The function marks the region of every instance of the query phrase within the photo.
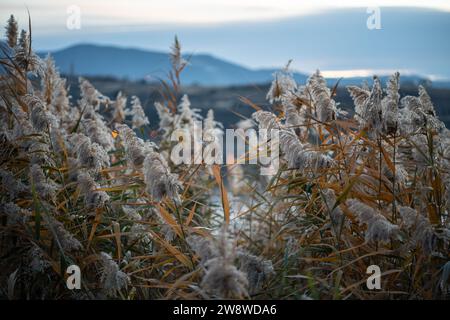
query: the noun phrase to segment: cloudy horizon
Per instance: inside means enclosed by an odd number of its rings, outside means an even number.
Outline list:
[[[171,0],[162,2],[137,0],[127,4],[119,1],[92,0],[61,0],[56,2],[48,0],[20,3],[10,0],[2,0],[0,18],[5,21],[11,13],[17,17],[22,27],[27,27],[27,7],[32,17],[34,49],[41,51],[51,51],[64,48],[74,44],[87,43],[138,48],[150,50],[167,51],[175,34],[179,36],[186,51],[196,53],[206,53],[253,69],[280,67],[293,58],[293,68],[302,72],[311,72],[319,67],[326,75],[349,77],[373,73],[384,74],[399,69],[404,74],[419,74],[434,79],[450,79],[450,70],[447,55],[450,49],[446,39],[450,29],[450,2],[437,0],[428,2],[399,0],[391,1],[343,1],[336,4],[332,1],[322,0],[311,3],[304,1],[271,0],[263,1],[250,0],[230,1],[219,0],[213,1],[196,0],[190,1]],[[381,30],[367,30],[366,21],[369,16],[365,8],[376,5],[381,5]],[[81,28],[73,30],[67,28],[68,8],[74,4],[81,9]],[[284,48],[283,53],[276,49],[280,44]]]

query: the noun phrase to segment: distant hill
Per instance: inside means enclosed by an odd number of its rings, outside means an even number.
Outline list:
[[[151,81],[155,81],[159,79],[165,79],[170,68],[168,54],[164,52],[153,51],[131,48],[123,48],[112,46],[104,46],[88,44],[79,44],[57,51],[51,52],[61,73],[74,75],[95,76],[108,76],[121,79],[138,80],[145,79]],[[271,82],[275,69],[264,69],[254,70],[204,53],[184,57],[189,60],[189,64],[182,74],[182,80],[185,85],[221,86],[259,84]],[[425,81],[423,77],[417,76],[402,77],[402,81],[416,85]],[[340,85],[359,84],[366,78],[346,78],[341,80]],[[306,82],[307,75],[295,72],[294,77],[300,83]],[[450,86],[450,83],[434,83],[435,86]],[[330,84],[336,83],[338,79],[329,79]],[[48,54],[40,51],[39,56],[43,57]],[[381,77],[385,81],[388,77]]]
[[[90,76],[109,76],[134,80],[145,79],[156,80],[160,78],[166,78],[170,67],[168,53],[130,48],[124,48],[86,44],[72,46],[52,53],[57,65],[62,73]],[[206,54],[200,54],[184,57],[189,60],[189,64],[181,76],[184,84],[195,84],[211,86],[237,85],[244,84],[270,82],[272,73],[276,70],[252,70],[231,62],[225,61]],[[305,79],[305,75],[297,74],[298,79]],[[47,53],[40,53],[42,57]]]

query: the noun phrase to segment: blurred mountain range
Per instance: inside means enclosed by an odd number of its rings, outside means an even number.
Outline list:
[[[51,52],[61,73],[69,75],[96,76],[105,76],[119,79],[155,81],[159,79],[166,79],[170,68],[168,52],[152,51],[140,49],[88,44],[79,44],[57,51]],[[211,87],[220,86],[261,84],[271,82],[273,73],[278,69],[252,69],[206,54],[194,54],[183,57],[190,62],[182,74],[182,83],[188,85],[197,85]],[[430,82],[426,77],[409,75],[401,77],[403,83],[414,85]],[[359,84],[369,78],[356,77],[341,79],[340,85]],[[305,83],[308,75],[296,72],[293,77],[300,83]],[[450,81],[433,81],[433,87],[450,87]],[[339,79],[329,79],[330,84],[336,83]],[[48,52],[39,52],[40,57],[45,57]],[[387,75],[381,77],[383,81],[387,80]]]

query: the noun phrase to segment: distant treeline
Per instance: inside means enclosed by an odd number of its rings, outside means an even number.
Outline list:
[[[263,108],[270,106],[266,99],[266,92],[271,84],[261,85],[254,85],[219,87],[211,87],[191,86],[185,87],[183,91],[188,94],[193,107],[198,108],[202,110],[202,115],[206,115],[208,109],[214,109],[216,118],[220,120],[226,128],[231,128],[236,122],[249,116],[255,111],[240,98],[246,98]],[[145,81],[134,81],[122,80],[111,77],[100,76],[102,77],[87,77],[98,90],[104,94],[112,98],[116,96],[120,90],[128,97],[135,95],[139,97],[150,120],[152,128],[157,126],[159,120],[155,109],[153,105],[156,101],[161,100],[160,89],[160,83],[149,83]],[[438,115],[441,120],[445,122],[446,126],[450,128],[450,89],[427,87],[427,90],[433,101]],[[341,102],[340,108],[347,110],[351,115],[353,112],[352,106],[353,104],[352,99],[344,86],[338,86],[336,93],[336,100]],[[69,91],[73,101],[79,98],[78,78],[68,76],[68,83],[70,87]],[[412,84],[404,83],[400,90],[402,97],[406,95],[417,95],[417,86]],[[334,83],[329,83],[330,87],[334,86]]]

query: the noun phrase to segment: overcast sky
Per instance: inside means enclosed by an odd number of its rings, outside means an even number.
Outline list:
[[[284,18],[292,16],[306,15],[326,9],[337,8],[383,6],[404,6],[430,8],[441,10],[450,11],[450,1],[446,0],[352,0],[260,0],[130,0],[126,1],[122,0],[0,0],[0,18],[4,21],[11,12],[21,18],[26,18],[26,7],[30,10],[36,28],[45,30],[50,33],[61,31],[60,28],[65,28],[66,12],[70,6],[75,5],[81,9],[83,24],[90,26],[145,25],[154,24],[208,24],[227,23],[239,21],[253,21]]]
[[[319,68],[329,72],[340,71],[349,75],[370,73],[374,70],[389,70],[396,68],[412,72],[419,72],[435,77],[450,77],[448,35],[450,31],[450,0],[382,0],[378,1],[318,0],[125,0],[0,0],[0,21],[6,21],[11,13],[17,17],[22,28],[27,28],[27,7],[31,14],[33,30],[33,44],[36,50],[54,50],[78,43],[98,43],[167,51],[175,34],[179,35],[185,50],[196,53],[210,53],[222,58],[254,68],[267,67],[279,67],[292,58],[294,68],[303,71],[310,71]],[[365,10],[372,6],[391,7],[400,7],[395,16],[389,8],[381,11],[382,30],[367,31],[366,21],[369,15]],[[81,29],[71,30],[67,28],[68,10],[73,4],[80,9]],[[401,8],[414,7],[426,15],[404,15]],[[357,8],[357,14],[340,15],[339,12],[351,8]]]

